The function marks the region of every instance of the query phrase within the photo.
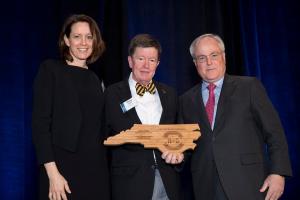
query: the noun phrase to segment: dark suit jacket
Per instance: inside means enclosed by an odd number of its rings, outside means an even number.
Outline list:
[[[69,73],[70,67],[61,61],[55,60],[48,60],[42,63],[39,70],[34,83],[33,107],[32,120],[32,128],[33,142],[36,148],[37,158],[40,164],[46,163],[55,160],[53,153],[53,145],[56,145],[64,149],[74,152],[76,151],[81,122],[81,114],[78,96]],[[102,101],[104,106],[104,97]],[[98,79],[95,74],[95,79]],[[99,92],[103,93],[100,89]],[[100,81],[99,83],[99,89],[100,87]]]
[[[124,145],[112,148],[111,175],[112,173],[112,193],[113,199],[122,200],[132,200],[151,199],[154,185],[154,162],[152,150],[145,150],[142,145],[132,145]],[[121,109],[120,104],[131,98],[131,95],[128,80],[114,84],[105,90],[105,116],[107,131],[109,135],[114,135],[124,130],[129,129],[135,124],[140,124],[141,122],[136,112],[135,108],[123,113]],[[159,95],[163,110],[161,115],[160,124],[172,124],[176,122],[177,112],[177,96],[174,90],[167,86],[157,82],[154,82]],[[168,197],[172,200],[179,199],[179,176],[172,166],[165,163],[161,158],[161,152],[155,151],[158,166]]]
[[[217,109],[214,130],[212,131],[209,124],[202,98],[201,89],[201,84],[197,85],[180,97],[179,123],[199,123],[202,135],[197,142],[197,146],[191,157],[191,170],[193,182],[194,193],[196,200],[211,200],[214,196],[214,178],[218,172],[219,177],[227,196],[231,200],[242,200],[264,199],[265,194],[261,194],[259,190],[268,174],[277,174],[285,176],[291,176],[291,169],[287,144],[281,122],[260,81],[255,78],[225,75],[223,84]],[[264,146],[267,145],[267,154]]]

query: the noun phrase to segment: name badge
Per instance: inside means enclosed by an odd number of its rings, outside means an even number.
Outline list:
[[[128,111],[137,105],[137,101],[133,98],[131,98],[129,99],[124,102],[120,104],[120,106],[123,112],[124,113]]]

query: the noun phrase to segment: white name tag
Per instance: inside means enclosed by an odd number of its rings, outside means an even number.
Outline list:
[[[123,112],[124,113],[135,107],[137,105],[137,101],[133,98],[131,98],[129,99],[124,102],[120,104],[120,106]]]

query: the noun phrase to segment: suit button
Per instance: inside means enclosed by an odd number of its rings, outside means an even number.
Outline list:
[[[214,135],[212,138],[213,143],[214,142],[216,138],[215,137]]]

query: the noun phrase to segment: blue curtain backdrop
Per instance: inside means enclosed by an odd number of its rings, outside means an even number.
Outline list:
[[[296,1],[288,0],[284,2],[277,0],[194,0],[185,1],[165,0],[153,0],[149,1],[135,0],[88,0],[84,1],[68,0],[61,1],[55,0],[48,0],[33,2],[13,0],[1,11],[2,23],[1,32],[2,46],[1,50],[2,66],[0,70],[0,96],[1,100],[0,109],[0,199],[18,200],[22,199],[35,200],[37,195],[37,182],[36,177],[37,167],[31,139],[31,109],[32,83],[40,62],[45,59],[58,57],[57,40],[63,21],[67,16],[73,13],[84,13],[90,15],[98,22],[107,45],[107,50],[102,59],[91,67],[108,86],[128,76],[129,70],[127,63],[127,47],[129,40],[137,33],[150,33],[159,39],[163,48],[162,59],[155,78],[172,86],[181,94],[200,80],[197,74],[188,51],[189,46],[193,39],[199,35],[208,32],[218,33],[224,40],[226,45],[227,71],[230,74],[255,76],[262,80],[275,107],[278,111],[285,129],[288,141],[294,176],[286,181],[286,190],[282,199],[297,199],[296,192],[300,185],[299,175],[300,139],[298,124],[300,120],[300,111],[298,101],[300,94],[300,85],[298,80],[300,47],[299,8]],[[185,177],[185,183],[186,199],[192,199],[189,190],[189,177]]]

